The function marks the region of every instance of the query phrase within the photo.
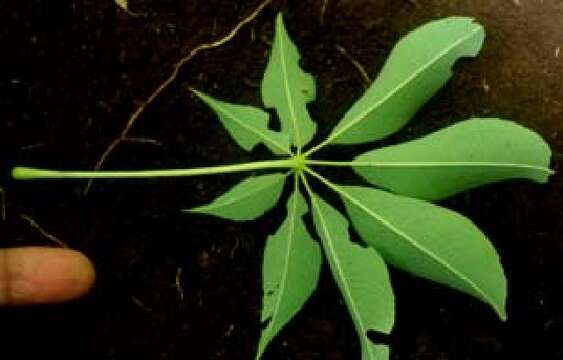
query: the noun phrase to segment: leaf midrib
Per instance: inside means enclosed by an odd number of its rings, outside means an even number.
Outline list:
[[[478,26],[467,35],[458,40],[438,54],[407,78],[380,100],[376,102],[366,110],[358,115],[356,118],[345,125],[339,130],[335,131],[329,138],[331,142],[339,137],[350,128],[364,120],[367,115],[379,107],[393,97],[425,71],[437,62],[444,56],[461,44],[469,39],[483,29]]]
[[[255,191],[251,191],[240,195],[242,196],[234,197],[229,200],[215,204],[216,205],[210,204],[196,209],[193,211],[204,211],[202,210],[208,211],[227,206],[250,197],[253,197],[256,193],[260,192],[265,189],[274,185],[279,182],[284,180],[287,175],[284,175],[275,181],[261,186],[257,186]]]
[[[295,230],[296,223],[297,201],[297,197],[294,197],[290,211],[289,216],[289,226],[290,226],[287,243],[285,256],[285,260],[282,274],[282,278],[280,280],[280,286],[278,290],[278,295],[275,306],[273,310],[269,328],[270,332],[272,330],[279,313],[279,309],[281,305],[281,300],[284,295],[287,280],[287,276],[289,271],[289,261],[291,253]],[[297,196],[297,190],[293,193]]]
[[[347,282],[343,279],[346,279],[342,269],[342,266],[334,248],[332,238],[326,226],[326,223],[323,216],[314,194],[310,193],[312,203],[319,215],[319,219],[327,240],[328,241],[323,241],[332,255],[329,259],[333,260],[339,276],[345,289],[344,293],[348,301],[357,325],[360,329],[360,338],[373,358],[375,359],[375,356],[371,347],[366,344],[365,339],[368,330],[364,324],[359,312],[356,308],[356,304],[351,295],[351,291]]]
[[[429,250],[419,244],[410,236],[392,224],[382,216],[372,211],[351,195],[344,191],[338,186],[333,184],[329,181],[312,170],[308,169],[308,172],[339,194],[350,200],[353,204],[374,218],[395,233],[400,237],[405,239],[407,243],[417,250],[421,252],[440,265],[457,277],[464,281],[480,295],[485,300],[494,307],[494,308],[499,315],[503,314],[502,310],[496,307],[496,303],[476,284],[464,274],[455,269],[446,261],[434,254]]]
[[[546,167],[527,164],[492,162],[453,162],[449,161],[439,162],[424,162],[426,161],[418,162],[414,161],[406,162],[380,162],[358,161],[354,161],[349,165],[363,167],[426,167],[424,168],[433,167],[469,167],[467,168],[476,167],[492,167],[509,168],[526,169],[553,174],[553,170]]]
[[[291,155],[290,151],[282,145],[275,140],[269,137],[262,131],[252,126],[248,125],[244,122],[236,117],[233,113],[222,106],[221,104],[217,103],[216,106],[218,110],[234,121],[240,126],[253,133],[260,138],[266,142],[271,144],[279,150],[287,154]]]
[[[299,147],[301,146],[301,142],[300,135],[297,123],[296,113],[293,104],[293,100],[289,80],[287,68],[287,64],[285,60],[284,41],[284,35],[283,37],[280,31],[279,39],[280,47],[279,51],[280,57],[280,63],[282,71],[282,76],[284,84],[284,91],[286,95],[286,98],[294,131],[296,145]]]

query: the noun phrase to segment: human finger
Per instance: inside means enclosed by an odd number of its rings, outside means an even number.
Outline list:
[[[0,305],[16,305],[39,304],[62,302],[77,298],[87,293],[94,283],[95,275],[93,266],[89,259],[81,253],[70,249],[39,247],[24,247],[20,248],[0,249]]]

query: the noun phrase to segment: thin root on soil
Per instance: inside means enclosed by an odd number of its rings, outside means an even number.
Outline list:
[[[181,281],[183,271],[182,267],[178,267],[177,270],[175,278],[175,286],[178,292],[181,302],[185,301],[184,300],[184,290]]]
[[[24,214],[20,214],[20,218],[28,222],[31,227],[36,230],[43,236],[52,242],[63,248],[68,248],[68,245],[57,237],[48,232],[42,227],[32,218],[29,216]]]
[[[131,296],[131,300],[133,303],[134,304],[143,310],[148,313],[152,313],[153,311],[153,309],[152,309],[142,302],[141,300],[134,296]]]
[[[254,11],[244,18],[233,27],[227,35],[215,41],[201,44],[192,49],[187,55],[182,58],[175,64],[169,77],[164,80],[139,106],[131,115],[125,125],[118,137],[113,140],[99,158],[94,167],[94,170],[100,170],[109,156],[117,146],[124,142],[130,142],[129,133],[136,121],[148,106],[167,88],[175,81],[181,68],[198,54],[203,51],[213,49],[222,46],[234,38],[243,27],[255,19],[273,0],[264,0],[256,7]],[[83,194],[87,194],[92,184],[91,179],[86,186]]]
[[[336,44],[335,47],[340,54],[346,58],[359,73],[364,83],[365,87],[367,87],[371,84],[371,80],[367,72],[360,62],[353,58],[343,46]]]

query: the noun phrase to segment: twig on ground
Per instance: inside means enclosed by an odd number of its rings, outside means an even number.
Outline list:
[[[108,157],[114,150],[118,146],[129,139],[128,135],[135,122],[149,105],[167,88],[175,81],[181,68],[198,54],[203,51],[219,47],[233,39],[243,27],[255,19],[261,13],[264,8],[270,4],[272,0],[263,0],[256,8],[253,12],[235,25],[227,35],[213,42],[200,44],[191,50],[187,55],[182,58],[175,64],[169,77],[164,80],[138,107],[131,115],[117,138],[113,140],[99,158],[94,167],[94,170],[100,170]],[[89,191],[92,181],[89,181],[84,191],[85,195]]]
[[[115,3],[124,11],[129,15],[133,17],[137,17],[137,16],[141,15],[141,14],[134,12],[130,10],[129,5],[127,0],[115,0]]]
[[[243,78],[242,82],[247,86],[253,88],[260,88],[261,84],[257,82],[250,80],[252,79],[247,78]]]
[[[133,303],[143,310],[148,313],[152,313],[153,311],[153,309],[152,309],[146,305],[140,300],[136,297],[135,296],[131,296],[131,299]]]
[[[18,150],[27,151],[31,150],[44,146],[44,143],[37,143],[33,144],[27,145],[20,147],[20,149]]]
[[[233,258],[235,253],[238,249],[240,245],[240,240],[237,238],[235,242],[235,244],[233,248],[231,249],[230,254],[230,258]]]
[[[147,144],[158,146],[162,146],[162,143],[159,141],[154,139],[142,138],[127,138],[123,139],[123,141],[124,142],[134,143]]]
[[[36,230],[43,236],[52,242],[56,244],[61,247],[66,248],[68,247],[68,245],[57,237],[53,235],[48,232],[42,227],[32,218],[29,216],[24,214],[20,214],[20,217],[28,222],[30,226]]]
[[[335,47],[339,52],[342,55],[348,60],[359,73],[361,77],[365,84],[365,87],[367,87],[371,84],[371,80],[368,74],[362,65],[350,55],[344,47],[340,45],[336,44]]]
[[[181,302],[185,301],[184,300],[184,290],[182,286],[181,279],[183,271],[182,267],[178,267],[177,270],[175,278],[175,286],[177,290],[180,297]]]

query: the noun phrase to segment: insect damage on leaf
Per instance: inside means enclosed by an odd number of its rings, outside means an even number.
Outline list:
[[[316,98],[316,89],[313,77],[309,74],[303,71],[299,65],[300,56],[297,48],[291,40],[285,28],[281,13],[276,20],[276,30],[272,50],[262,83],[262,97],[265,107],[276,109],[281,123],[282,131],[290,137],[294,145],[301,148],[311,140],[316,131],[316,123],[312,121],[307,109],[306,105]]]
[[[263,282],[264,294],[262,314],[262,321],[266,321],[268,325],[264,328],[258,347],[257,359],[261,357],[268,345],[282,328],[300,309],[314,291],[319,277],[322,259],[321,249],[306,229],[303,217],[309,210],[305,199],[299,191],[297,177],[295,177],[294,190],[287,203],[287,216],[277,232],[268,238],[264,254],[263,271]]]
[[[300,54],[286,29],[281,14],[276,18],[274,41],[262,84],[262,99],[266,107],[275,109],[281,124],[280,132],[270,128],[268,113],[262,109],[220,101],[195,89],[193,93],[215,112],[232,139],[245,150],[251,151],[259,144],[265,145],[277,158],[273,160],[202,168],[104,172],[58,171],[21,167],[13,169],[12,175],[16,179],[175,177],[270,170],[277,172],[248,177],[208,204],[185,211],[217,216],[226,219],[246,222],[263,215],[281,199],[285,181],[291,172],[293,177],[293,190],[286,203],[287,215],[277,231],[266,240],[263,264],[263,298],[262,319],[264,323],[255,358],[260,360],[281,330],[299,311],[313,293],[318,281],[323,254],[342,296],[358,335],[363,360],[389,360],[389,346],[372,342],[367,335],[372,330],[387,334],[392,331],[395,313],[393,292],[386,264],[468,294],[491,306],[501,319],[506,319],[507,283],[500,259],[492,244],[477,226],[464,216],[429,202],[446,198],[475,187],[511,179],[525,179],[544,184],[553,172],[550,168],[551,150],[541,136],[511,121],[491,118],[466,120],[416,140],[368,151],[349,161],[334,161],[312,158],[319,149],[332,144],[358,144],[382,139],[399,130],[410,121],[420,107],[451,78],[453,65],[461,58],[477,56],[485,38],[484,28],[471,18],[453,17],[428,23],[406,35],[393,49],[379,76],[365,93],[348,111],[325,140],[305,150],[317,129],[306,106],[316,98],[314,78],[299,67]],[[316,167],[349,167],[376,188],[367,186],[346,186],[333,183],[315,171]],[[344,205],[348,218],[314,192],[307,178],[313,179],[338,194]],[[311,212],[319,244],[305,225],[307,212]],[[363,247],[351,241],[350,225],[368,246]],[[300,188],[303,184],[309,197],[309,206]]]

